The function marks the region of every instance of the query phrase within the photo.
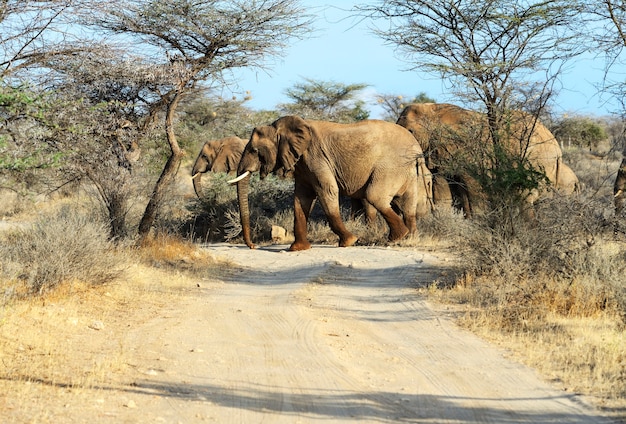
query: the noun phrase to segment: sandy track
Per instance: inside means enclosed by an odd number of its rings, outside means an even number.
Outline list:
[[[128,332],[124,344],[136,352],[137,376],[130,386],[104,396],[126,396],[131,407],[101,412],[100,418],[113,417],[119,422],[184,422],[257,423],[359,422],[534,423],[600,423],[609,422],[574,396],[554,389],[540,379],[535,372],[506,358],[504,352],[457,328],[450,320],[432,308],[413,288],[431,282],[446,268],[445,260],[412,249],[315,247],[305,252],[287,253],[282,245],[252,250],[239,246],[221,244],[206,246],[215,256],[225,258],[250,269],[222,276],[220,282],[203,282],[198,296],[185,297],[166,314]],[[105,399],[104,405],[115,404]]]

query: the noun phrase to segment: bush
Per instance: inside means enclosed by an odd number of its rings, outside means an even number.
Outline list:
[[[67,207],[52,216],[41,216],[33,224],[7,231],[3,236],[0,252],[2,260],[0,271],[5,293],[5,299],[19,295],[40,295],[48,292],[63,283],[70,283],[78,281],[91,284],[104,284],[119,277],[123,269],[114,247],[108,239],[108,227],[85,216],[77,215],[71,208]]]
[[[503,330],[516,330],[542,320],[548,313],[569,317],[584,317],[604,313],[626,317],[626,294],[622,282],[626,269],[625,254],[617,249],[612,249],[607,239],[612,236],[611,227],[606,225],[602,217],[603,209],[597,202],[574,197],[557,197],[540,202],[537,206],[537,220],[530,222],[520,222],[518,230],[513,237],[493,229],[492,223],[487,225],[476,222],[473,226],[473,230],[466,233],[467,246],[472,246],[464,256],[466,273],[461,285],[471,285],[475,292],[468,301],[485,310],[495,324]]]

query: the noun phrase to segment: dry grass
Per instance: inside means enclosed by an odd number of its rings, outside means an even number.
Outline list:
[[[149,237],[142,242],[138,252],[138,256],[142,263],[157,268],[163,268],[174,270],[183,271],[191,275],[193,275],[204,272],[208,268],[214,268],[220,266],[211,256],[198,249],[198,246],[191,241],[184,239],[179,235],[164,233],[157,233],[155,236]]]

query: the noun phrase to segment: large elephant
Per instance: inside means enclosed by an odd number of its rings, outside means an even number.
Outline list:
[[[432,186],[429,173],[419,176],[422,183],[418,185],[418,160],[423,155],[420,146],[406,129],[389,122],[371,120],[350,124],[342,124],[324,121],[305,120],[295,116],[284,116],[269,125],[255,128],[245,149],[238,167],[237,187],[243,236],[247,246],[254,248],[250,234],[248,195],[249,173],[259,171],[262,179],[271,173],[293,173],[295,181],[294,194],[294,241],[290,247],[291,251],[305,250],[311,246],[307,238],[307,226],[309,215],[317,198],[325,213],[332,231],[339,236],[339,247],[351,246],[359,239],[347,230],[340,216],[339,196],[344,195],[354,199],[364,199],[382,214],[389,227],[389,241],[396,241],[416,230],[416,217],[429,212],[429,199]],[[401,211],[402,217],[392,208],[392,203]]]
[[[455,202],[463,211],[466,217],[470,217],[477,205],[481,204],[484,199],[478,183],[465,171],[456,172],[450,166],[452,158],[462,158],[473,154],[470,145],[477,142],[482,144],[489,141],[489,133],[486,116],[480,113],[467,110],[452,104],[420,103],[408,105],[402,112],[396,123],[406,128],[415,136],[424,151],[427,166],[438,176],[443,175],[449,184],[451,194]],[[512,114],[506,138],[503,144],[509,151],[517,155],[524,155],[535,168],[543,171],[550,182],[550,188],[568,194],[576,192],[579,186],[578,179],[573,171],[563,162],[561,149],[557,141],[550,131],[541,123],[528,114],[519,111]],[[527,200],[531,204],[539,197],[540,191],[534,191],[528,195]],[[545,193],[549,187],[544,187],[541,191]]]
[[[210,172],[222,172],[226,173],[235,172],[247,141],[235,136],[219,139],[207,141],[203,146],[198,155],[191,172],[193,181],[193,185],[196,195],[200,198],[202,193],[201,178],[203,173]]]

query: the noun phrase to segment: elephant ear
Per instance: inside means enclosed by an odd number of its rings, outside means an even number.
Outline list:
[[[312,139],[312,131],[310,127],[304,119],[294,116],[288,116],[279,119],[274,124],[277,130],[278,144],[278,151],[279,157],[285,172],[289,172],[294,170],[296,164],[302,155],[308,148]]]
[[[229,167],[227,161],[228,160],[227,156],[223,150],[223,146],[220,146],[215,153],[213,159],[209,160],[210,164],[210,170],[213,172],[229,172]]]
[[[228,173],[236,171],[240,157],[234,154],[233,150],[224,145],[222,145],[217,153],[216,157],[213,162],[212,171],[215,172],[221,172]]]

